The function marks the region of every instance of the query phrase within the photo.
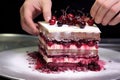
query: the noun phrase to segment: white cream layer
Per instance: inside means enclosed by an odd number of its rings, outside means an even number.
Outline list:
[[[94,33],[101,33],[101,32],[98,27],[94,26],[90,26],[86,25],[85,28],[81,29],[80,27],[74,26],[64,25],[60,27],[57,26],[57,24],[53,25],[48,24],[50,23],[43,22],[39,22],[37,23],[41,25],[41,27],[43,27],[49,32],[69,32],[67,33],[74,32],[81,32]]]

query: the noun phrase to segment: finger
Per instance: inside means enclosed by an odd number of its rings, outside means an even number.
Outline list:
[[[118,0],[114,1],[116,0],[107,0],[103,3],[102,4],[97,13],[95,17],[95,22],[97,23],[101,23],[104,17],[109,10],[117,1]]]
[[[36,28],[36,24],[34,23],[32,19],[33,19],[32,16],[32,8],[30,11],[29,8],[26,7],[28,6],[24,7],[21,9],[21,21],[22,29],[27,32],[31,34],[36,34],[34,35],[38,34],[38,29]]]
[[[91,9],[90,13],[93,18],[94,18],[98,10],[102,4],[105,0],[96,0]]]
[[[23,30],[30,34],[34,35],[38,35],[38,30],[36,31],[34,30],[30,31],[32,30],[28,27],[25,26],[29,26],[25,24],[22,28]],[[38,24],[35,25],[38,26]]]
[[[116,15],[120,10],[120,2],[115,4],[111,7],[111,8],[107,13],[105,17],[103,19],[102,23],[103,25],[107,25]]]
[[[49,3],[45,3],[43,7],[43,16],[46,22],[48,22],[51,18],[51,9],[52,3],[50,1]]]
[[[116,25],[120,23],[120,12],[114,19],[110,21],[109,25]]]

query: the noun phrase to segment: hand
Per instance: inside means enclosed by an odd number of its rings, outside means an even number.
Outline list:
[[[38,35],[38,31],[37,26],[39,26],[35,23],[34,23],[33,19],[39,15],[39,14],[43,12],[43,16],[45,20],[45,21],[49,21],[49,20],[51,17],[51,4],[52,6],[51,0],[25,0],[25,1],[21,7],[20,10],[21,24],[23,30],[29,33],[34,35]]]
[[[120,23],[120,0],[96,0],[92,7],[90,12],[92,17],[96,20],[94,21],[99,24],[100,23],[104,25],[115,25],[119,23]]]

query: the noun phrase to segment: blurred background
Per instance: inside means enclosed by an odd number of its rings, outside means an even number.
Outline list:
[[[25,0],[2,0],[0,3],[0,33],[9,33],[22,34],[26,34],[30,35],[29,34],[22,30],[20,23],[20,17],[19,10],[22,5],[24,1]],[[80,10],[84,8],[84,10],[83,11],[87,13],[89,13],[91,7],[94,2],[94,0],[52,0],[53,3],[52,10],[53,13],[58,10],[64,9],[68,6],[73,9],[80,9]],[[99,24],[98,26],[102,32],[101,35],[102,38],[120,38],[120,24],[119,24],[115,26],[103,26]],[[42,20],[43,20],[42,13],[41,15],[37,17],[34,21],[36,22]]]

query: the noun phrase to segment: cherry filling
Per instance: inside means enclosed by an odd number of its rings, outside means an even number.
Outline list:
[[[83,45],[88,45],[90,47],[95,46],[98,50],[98,42],[100,41],[91,39],[86,39],[72,40],[67,40],[67,39],[59,41],[55,40],[51,40],[47,38],[42,34],[44,33],[40,33],[40,37],[44,40],[49,47],[50,47],[55,44],[61,45],[68,48],[71,46],[69,45],[74,45],[78,48],[79,48]]]

